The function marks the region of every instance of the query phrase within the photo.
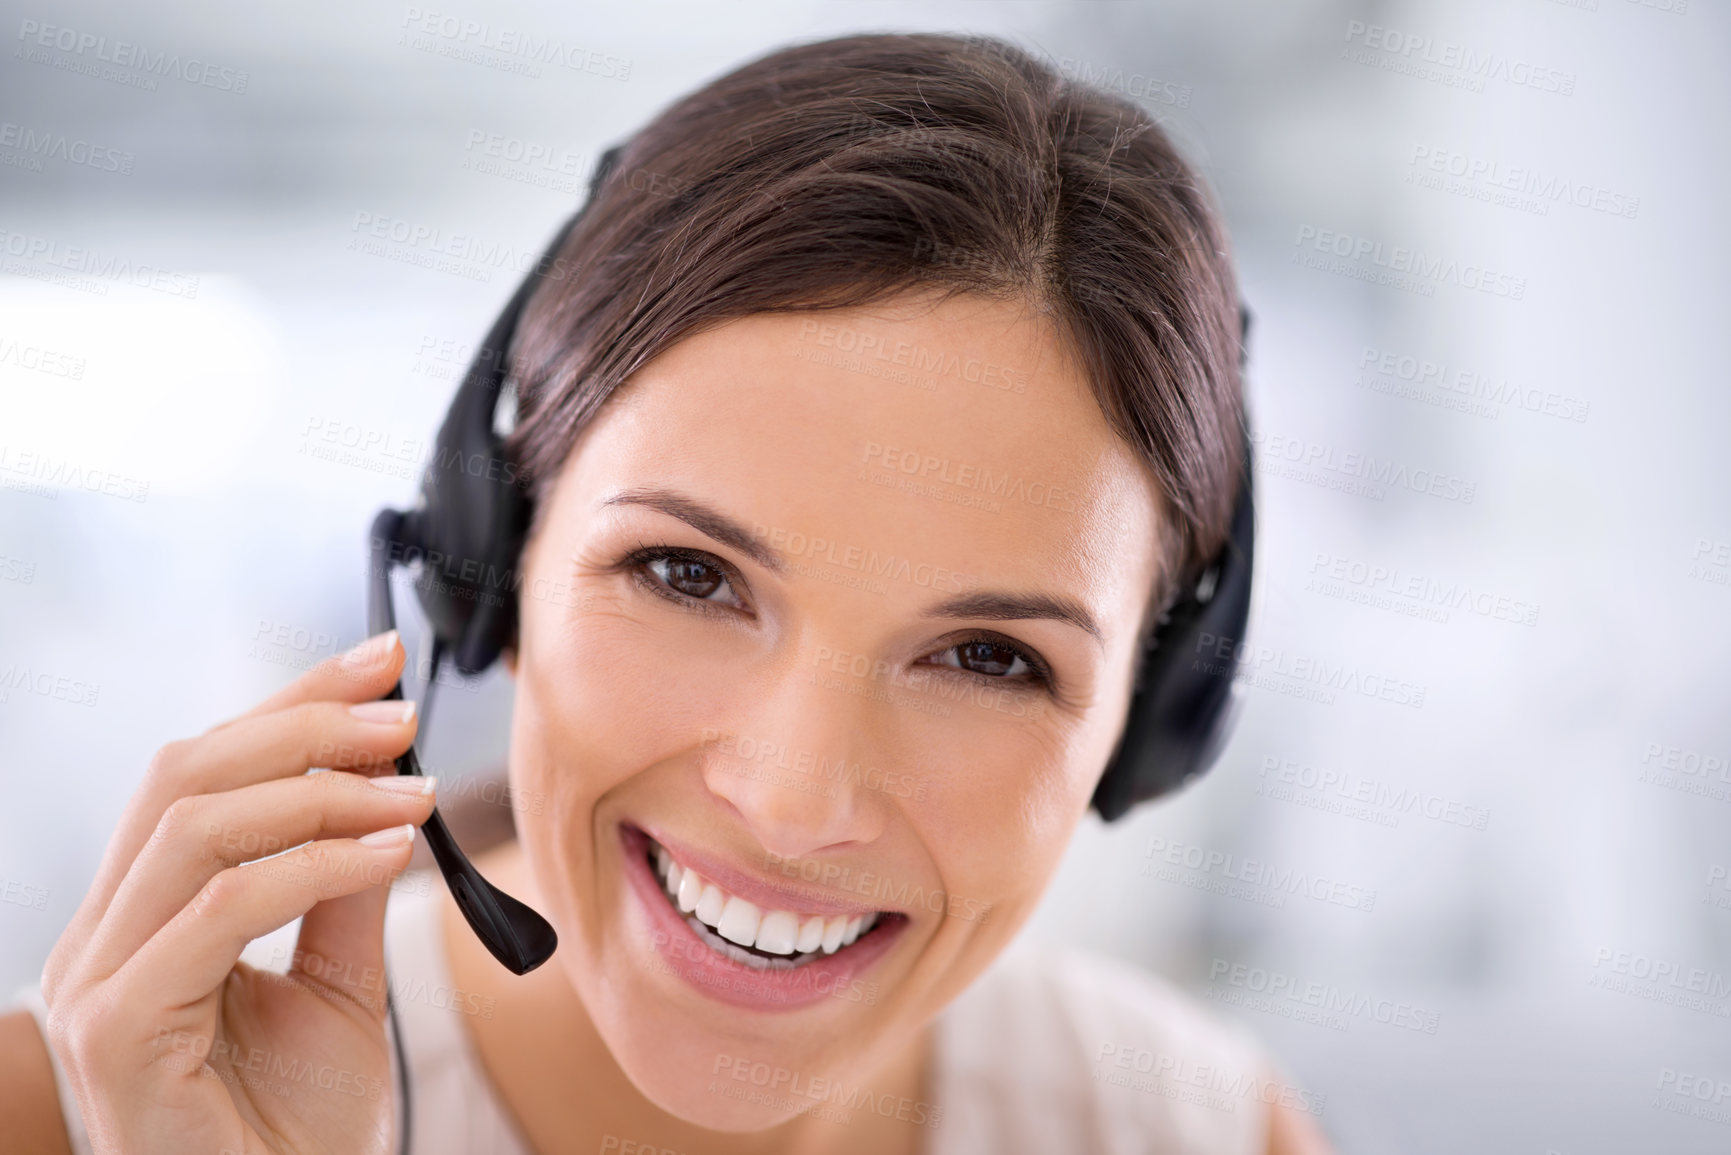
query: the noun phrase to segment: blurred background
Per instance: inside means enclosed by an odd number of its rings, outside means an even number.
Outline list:
[[[1342,1152],[1724,1152],[1731,1133],[1731,1088],[1731,407],[1724,374],[1731,227],[1722,206],[1731,170],[1731,12],[1701,0],[885,2],[588,5],[559,9],[465,0],[460,10],[313,0],[241,7],[4,2],[0,122],[0,997],[31,981],[90,882],[113,824],[154,748],[241,710],[363,634],[363,532],[380,505],[408,503],[440,414],[476,340],[580,194],[597,154],[695,85],[783,44],[861,30],[948,30],[998,34],[1147,107],[1204,173],[1225,208],[1254,325],[1249,392],[1260,444],[1257,590],[1239,726],[1218,767],[1191,790],[1108,828],[1089,817],[1027,936],[1069,940],[1157,970],[1265,1038]],[[499,676],[445,686],[426,737],[438,772],[478,799],[496,791],[511,690]],[[455,31],[463,20],[580,46],[589,69],[531,63]],[[385,219],[472,238],[460,257],[366,236]],[[153,71],[119,43],[183,59],[179,71]]]

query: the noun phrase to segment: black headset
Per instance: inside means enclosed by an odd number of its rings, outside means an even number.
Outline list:
[[[370,632],[393,628],[388,572],[396,563],[414,566],[416,590],[433,632],[431,691],[441,657],[448,651],[461,674],[478,674],[493,663],[514,637],[518,564],[529,517],[527,478],[505,461],[502,440],[514,415],[514,395],[506,388],[513,335],[527,302],[618,160],[620,146],[601,155],[585,204],[562,228],[496,320],[456,392],[423,475],[418,506],[410,512],[383,510],[372,525]],[[1230,730],[1236,658],[1249,614],[1254,532],[1251,450],[1246,426],[1243,469],[1226,546],[1158,622],[1147,643],[1122,736],[1095,789],[1090,805],[1109,823],[1136,804],[1170,792],[1209,768]],[[544,962],[557,945],[553,929],[535,912],[485,882],[456,847],[435,810],[422,830],[468,922],[502,964],[520,975]],[[399,773],[420,773],[412,747],[398,762]],[[1250,315],[1240,307],[1241,368]]]

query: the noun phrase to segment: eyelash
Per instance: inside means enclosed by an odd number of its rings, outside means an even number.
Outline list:
[[[721,559],[705,552],[668,546],[645,546],[633,551],[620,561],[620,567],[629,567],[637,582],[651,591],[676,603],[704,613],[716,613],[730,607],[686,594],[669,586],[660,577],[645,574],[647,564],[654,561],[671,560],[694,562],[719,571],[737,597],[737,572]]]
[[[702,613],[724,613],[733,607],[688,595],[669,586],[658,576],[647,571],[648,563],[667,560],[695,562],[719,571],[737,598],[739,576],[734,568],[714,555],[701,551],[669,546],[642,546],[620,560],[619,567],[629,569],[637,584],[674,603]],[[941,665],[937,668],[987,683],[1006,683],[1031,682],[1049,690],[1054,686],[1054,678],[1046,662],[1027,648],[1004,635],[983,631],[975,631],[953,640],[937,653],[945,653],[970,644],[984,642],[1009,651],[1028,666],[1030,673],[1015,677],[982,674],[959,666]]]

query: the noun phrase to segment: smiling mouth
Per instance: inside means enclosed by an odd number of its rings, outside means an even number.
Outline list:
[[[758,969],[777,970],[795,969],[848,948],[879,926],[881,912],[827,917],[781,909],[767,911],[703,878],[697,871],[681,866],[665,848],[646,835],[648,863],[669,903],[700,939],[714,951],[734,961]]]

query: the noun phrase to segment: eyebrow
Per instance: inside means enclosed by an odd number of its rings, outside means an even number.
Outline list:
[[[925,616],[1001,620],[1049,619],[1068,623],[1090,634],[1098,644],[1103,645],[1102,633],[1091,614],[1081,605],[1068,597],[1040,594],[1015,594],[990,591],[974,591],[955,596],[925,610]]]
[[[789,568],[782,556],[733,519],[687,495],[659,487],[633,487],[606,498],[601,505],[641,505],[670,515],[718,542],[737,550],[776,574],[786,574]],[[1048,619],[1063,622],[1085,631],[1103,646],[1103,635],[1093,616],[1082,605],[1069,597],[1046,594],[1023,594],[992,591],[969,591],[949,598],[925,610],[922,616],[965,619],[1006,620]]]
[[[620,492],[606,499],[602,506],[630,504],[654,508],[684,522],[718,542],[732,547],[773,572],[784,575],[787,571],[787,564],[780,554],[759,540],[744,527],[718,511],[694,499],[673,491],[655,487],[634,487]]]

